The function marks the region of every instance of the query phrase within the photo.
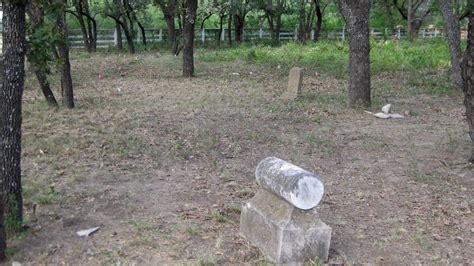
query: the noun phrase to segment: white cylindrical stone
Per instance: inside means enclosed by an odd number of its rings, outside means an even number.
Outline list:
[[[324,193],[324,187],[318,176],[290,163],[275,157],[268,157],[261,161],[257,167],[256,172],[256,179],[259,185],[271,192],[284,199],[297,208],[305,210],[311,209],[318,205],[322,198]]]

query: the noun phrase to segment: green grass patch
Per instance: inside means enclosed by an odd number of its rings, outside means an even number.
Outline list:
[[[277,47],[266,45],[255,45],[245,44],[238,47],[234,47],[220,50],[201,50],[198,54],[198,59],[209,62],[221,61],[225,62],[241,60],[248,62],[266,65],[279,66],[284,69],[288,69],[294,66],[299,66],[312,68],[316,71],[329,74],[338,77],[345,77],[346,73],[349,55],[349,50],[346,42],[336,41],[320,41],[320,42],[303,45],[290,42]],[[443,69],[449,67],[450,63],[449,50],[447,44],[444,40],[421,40],[413,42],[402,42],[396,43],[389,41],[379,41],[371,40],[371,66],[373,74],[395,71],[417,71],[423,69]]]

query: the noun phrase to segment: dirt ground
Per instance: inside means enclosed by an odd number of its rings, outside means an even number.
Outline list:
[[[113,54],[91,55],[75,52],[72,60],[77,109],[48,109],[32,77],[28,79],[24,102],[23,178],[27,222],[32,228],[8,242],[10,261],[37,264],[97,264],[128,263],[165,265],[267,264],[260,252],[239,236],[240,205],[256,193],[254,170],[259,161],[268,156],[277,156],[320,175],[327,190],[319,209],[322,219],[333,228],[329,263],[434,264],[474,264],[474,166],[466,163],[470,147],[460,92],[439,93],[432,83],[446,83],[448,73],[432,70],[417,74],[397,73],[379,75],[373,79],[374,111],[386,103],[391,103],[395,112],[406,114],[407,118],[398,120],[380,120],[360,111],[345,109],[345,82],[319,73],[317,69],[305,69],[303,97],[291,103],[279,99],[286,86],[289,66],[267,67],[242,62],[208,63],[196,60],[197,78],[185,79],[180,77],[181,58],[149,52],[133,56]],[[101,226],[98,232],[87,238],[78,237],[75,231]],[[58,80],[52,79],[53,87],[58,88]]]

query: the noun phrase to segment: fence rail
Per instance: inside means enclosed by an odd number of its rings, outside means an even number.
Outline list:
[[[228,37],[229,33],[227,29],[223,29],[222,33],[219,29],[204,29],[195,31],[195,42],[205,43],[219,40],[222,42],[228,41]],[[118,41],[116,29],[99,29],[97,37],[97,48],[106,48],[116,46]],[[394,32],[388,29],[384,29],[370,28],[370,37],[378,39],[384,38],[391,39],[402,39],[406,37],[406,31],[403,29],[399,29]],[[267,29],[259,28],[253,28],[249,29],[244,29],[243,40],[248,41],[271,39],[271,33]],[[160,43],[168,40],[168,35],[165,29],[146,29],[145,34],[148,43]],[[335,31],[321,31],[319,39],[344,40],[348,37],[347,29],[343,28]],[[418,33],[418,38],[440,38],[444,37],[444,30],[437,28],[423,28]],[[79,30],[71,30],[69,38],[72,48],[84,48],[83,38]],[[297,30],[291,30],[285,29],[280,32],[279,39],[282,41],[289,41],[296,40]],[[142,33],[136,32],[134,40],[137,43],[141,43]],[[465,30],[461,30],[461,36],[464,40],[467,35]],[[311,30],[309,38],[313,40],[315,32]],[[235,39],[234,31],[230,31],[231,38]],[[125,43],[125,36],[122,37]]]
[[[219,30],[220,29],[208,29],[196,30],[195,35],[195,41],[203,43],[211,42],[219,40],[222,42],[228,41],[228,29]],[[118,36],[115,29],[99,29],[97,33],[97,48],[106,48],[116,46],[118,41]],[[370,37],[378,39],[384,38],[391,39],[402,39],[406,37],[406,31],[403,29],[399,29],[394,32],[388,29],[384,29],[370,28]],[[252,28],[248,29],[244,29],[243,40],[248,41],[271,39],[271,34],[269,30],[261,28]],[[165,29],[146,29],[145,34],[148,43],[160,43],[168,40],[168,35]],[[344,28],[333,31],[321,31],[319,39],[344,40],[348,37],[347,29]],[[419,38],[439,38],[444,37],[444,30],[437,28],[423,28],[418,33]],[[68,38],[72,48],[84,48],[83,37],[80,30],[71,30]],[[293,30],[285,29],[280,32],[279,39],[282,41],[291,41],[296,40],[297,30]],[[142,34],[137,32],[134,39],[136,43],[141,43]],[[466,30],[461,30],[461,38],[466,40],[467,34]],[[315,32],[311,30],[309,38],[313,40]],[[234,31],[230,31],[231,38],[235,39]],[[0,35],[0,51],[3,42]],[[125,35],[122,37],[125,42]]]

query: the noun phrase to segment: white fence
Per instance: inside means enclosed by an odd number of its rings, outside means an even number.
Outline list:
[[[201,30],[196,30],[195,37],[195,41],[203,43],[217,41],[219,38],[221,42],[228,41],[228,30],[224,28],[222,32],[217,29],[203,29]],[[115,29],[99,29],[97,39],[97,48],[103,48],[112,47],[117,45],[117,33]],[[405,30],[399,29],[394,32],[388,29],[381,29],[371,28],[370,32],[371,38],[403,39],[406,35]],[[244,29],[243,41],[267,40],[271,39],[271,33],[266,29],[261,28],[257,29]],[[146,29],[146,33],[147,43],[158,43],[168,40],[168,35],[165,29]],[[334,31],[322,31],[320,34],[320,39],[345,40],[348,34],[345,28]],[[418,36],[421,38],[437,38],[444,37],[444,33],[443,29],[431,28],[426,28],[419,31]],[[83,38],[79,30],[71,30],[69,38],[72,48],[84,48]],[[280,32],[279,40],[284,41],[289,41],[296,40],[297,30],[291,30],[285,29]],[[141,32],[135,32],[135,41],[140,44],[142,36]],[[315,33],[311,30],[310,37],[312,40]],[[232,39],[236,39],[232,30],[231,35]],[[124,43],[127,41],[122,33],[122,38]],[[465,38],[465,31],[462,31],[462,37]]]
[[[195,37],[195,41],[203,43],[215,41],[218,39],[222,42],[228,41],[228,30],[224,28],[222,32],[217,29],[203,29],[201,30],[196,30]],[[113,47],[117,45],[117,33],[115,29],[99,29],[97,33],[97,48],[104,48]],[[394,32],[388,29],[381,29],[371,28],[370,33],[372,38],[403,39],[406,35],[405,30],[399,29]],[[271,39],[271,33],[266,29],[261,28],[257,29],[244,29],[243,41],[267,40]],[[168,40],[168,35],[165,29],[146,29],[146,37],[148,43],[160,43]],[[345,28],[334,31],[322,31],[320,34],[320,39],[345,40],[348,34]],[[435,38],[444,37],[444,33],[443,29],[433,28],[426,28],[420,30],[418,34],[419,38]],[[84,48],[83,38],[81,34],[80,30],[71,30],[69,33],[69,40],[72,48]],[[280,32],[279,40],[284,41],[289,41],[296,40],[297,30],[291,30],[285,29]],[[142,34],[137,31],[135,41],[141,43]],[[461,30],[461,36],[464,40],[467,35],[466,30]],[[3,44],[1,33],[0,35],[0,52]],[[311,30],[310,37],[312,40],[315,33]],[[231,32],[232,39],[235,39],[234,31]],[[122,34],[123,41],[126,42],[124,34]]]

